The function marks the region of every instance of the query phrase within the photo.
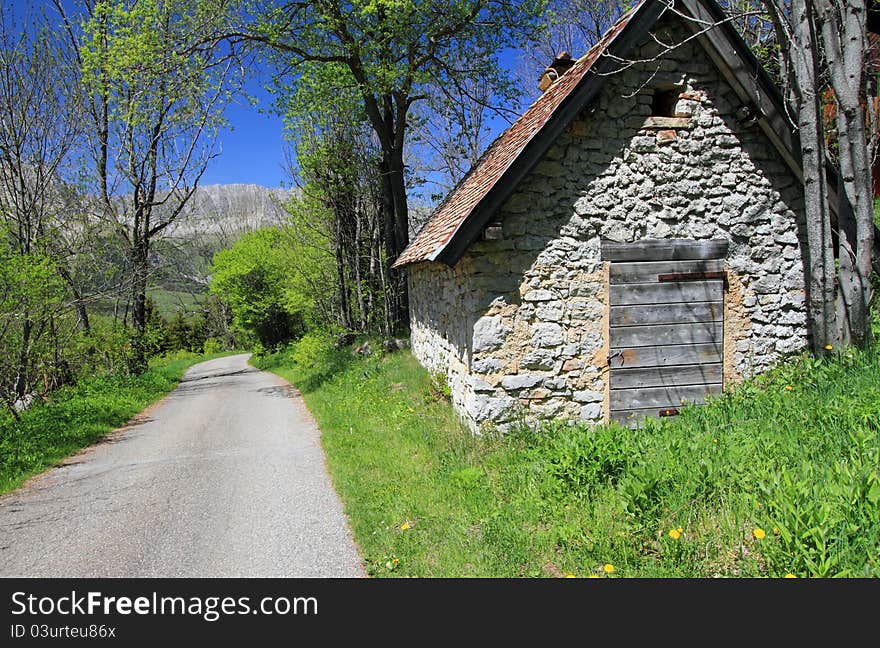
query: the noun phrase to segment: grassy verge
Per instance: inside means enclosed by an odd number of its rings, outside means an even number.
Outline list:
[[[7,413],[0,413],[0,494],[16,488],[29,477],[43,471],[76,451],[93,443],[101,437],[124,423],[147,406],[170,391],[177,385],[186,369],[198,362],[223,355],[205,356],[178,352],[172,359],[157,359],[151,362],[150,370],[139,376],[106,375],[84,379],[74,386],[63,388],[52,394],[51,400],[35,405],[24,412],[17,421]]]
[[[176,291],[163,288],[152,288],[148,290],[148,296],[153,302],[155,308],[165,319],[170,319],[179,312],[189,313],[197,311],[201,305],[197,296],[190,292],[184,291]]]
[[[548,577],[565,575],[615,577],[880,576],[880,351],[847,352],[829,360],[800,359],[727,395],[708,407],[685,409],[681,416],[635,431],[609,425],[594,429],[558,424],[497,437],[476,438],[461,429],[443,395],[408,352],[361,359],[308,337],[298,348],[254,361],[298,385],[320,426],[329,467],[372,576],[489,577]]]

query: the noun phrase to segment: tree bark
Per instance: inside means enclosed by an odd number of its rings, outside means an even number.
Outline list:
[[[346,287],[344,246],[342,228],[338,213],[335,217],[336,223],[335,252],[337,288],[339,307],[338,315],[340,324],[346,331],[351,329],[351,318],[349,305],[348,292]]]
[[[390,174],[394,213],[394,226],[395,250],[394,261],[402,253],[409,243],[409,222],[402,147],[392,151]],[[391,275],[395,288],[395,318],[400,325],[409,326],[408,292],[405,271],[393,270]]]
[[[839,233],[840,284],[839,295],[845,315],[841,323],[841,342],[864,346],[871,340],[870,308],[871,292],[870,282],[874,231],[868,135],[865,126],[865,104],[867,97],[863,95],[867,44],[866,28],[867,8],[863,0],[815,0],[817,19],[822,34],[823,48],[836,101],[841,180],[838,215]]]
[[[358,310],[359,327],[361,331],[366,331],[367,327],[367,315],[363,292],[362,277],[362,259],[361,250],[362,228],[362,209],[355,208],[354,215],[353,261],[352,268],[354,276],[355,294]]]
[[[15,395],[18,399],[23,399],[27,396],[30,389],[29,371],[30,367],[30,355],[29,351],[31,342],[31,336],[33,328],[33,322],[28,311],[23,312],[24,320],[22,326],[22,338],[19,350],[16,372],[16,378],[14,387]]]
[[[801,147],[804,181],[806,228],[808,251],[808,310],[813,352],[825,355],[828,346],[836,347],[838,334],[835,298],[836,294],[835,263],[832,245],[831,222],[825,166],[825,150],[819,82],[819,66],[817,37],[812,0],[805,0],[792,4],[792,19],[793,27],[791,43],[792,68],[798,105],[798,124]]]
[[[73,304],[78,316],[78,323],[81,330],[87,335],[91,333],[91,329],[90,320],[83,296],[70,272],[64,266],[59,266],[58,271],[60,275],[67,284],[73,298]],[[114,313],[114,321],[115,319],[115,311]]]
[[[129,366],[132,373],[139,374],[146,370],[147,366],[146,331],[147,322],[146,301],[146,294],[148,281],[149,241],[143,238],[139,238],[134,241],[131,249],[132,277],[132,323],[135,330],[132,342],[132,354]]]

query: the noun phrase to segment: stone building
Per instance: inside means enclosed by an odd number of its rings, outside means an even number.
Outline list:
[[[515,123],[497,139],[440,206],[394,265],[407,268],[413,353],[427,369],[447,376],[456,410],[472,429],[557,417],[590,422],[674,415],[682,402],[700,402],[807,345],[802,177],[792,131],[779,92],[713,0],[679,0],[672,11],[664,1],[643,0],[617,23],[596,46],[574,62],[561,55],[542,77],[543,93]]]

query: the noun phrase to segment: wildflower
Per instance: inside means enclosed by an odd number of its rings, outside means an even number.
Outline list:
[[[606,563],[603,568],[605,573],[612,574],[615,570],[614,564]]]
[[[773,530],[773,534],[774,536],[778,536],[780,532],[778,527],[774,527]]]
[[[574,574],[570,573],[566,573],[564,577],[565,578],[576,578],[576,576]]]
[[[597,574],[591,574],[587,577],[590,578],[601,578],[601,576]]]
[[[716,444],[718,443],[718,439],[717,438],[713,438],[713,443],[717,443]]]
[[[785,574],[784,578],[796,578],[798,577],[794,574],[792,573],[788,573],[786,574]]]
[[[790,385],[786,385],[785,388],[786,391],[792,391],[793,389],[794,388]]]
[[[754,530],[753,528],[753,534],[755,538],[759,540],[763,539],[766,535],[765,531],[763,529],[759,528],[755,528]]]
[[[831,350],[833,349],[833,345],[829,344],[827,346],[826,344],[824,348],[827,350]]]
[[[408,522],[404,522],[404,523],[400,525],[400,530],[404,530],[403,531],[407,530],[411,528],[411,526]]]
[[[671,529],[668,534],[673,540],[678,540],[680,537],[682,533],[683,529],[679,528],[674,528],[676,529]]]

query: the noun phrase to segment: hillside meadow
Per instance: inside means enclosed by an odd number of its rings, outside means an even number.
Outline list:
[[[406,350],[357,358],[348,348],[336,349],[327,338],[311,335],[286,350],[252,361],[297,384],[320,426],[328,464],[372,577],[391,577],[878,577],[880,570],[880,350],[848,350],[822,360],[803,355],[700,408],[685,408],[680,416],[633,429],[612,425],[591,428],[559,422],[536,429],[522,426],[510,433],[475,436],[462,429],[448,401],[448,390],[429,375]]]

